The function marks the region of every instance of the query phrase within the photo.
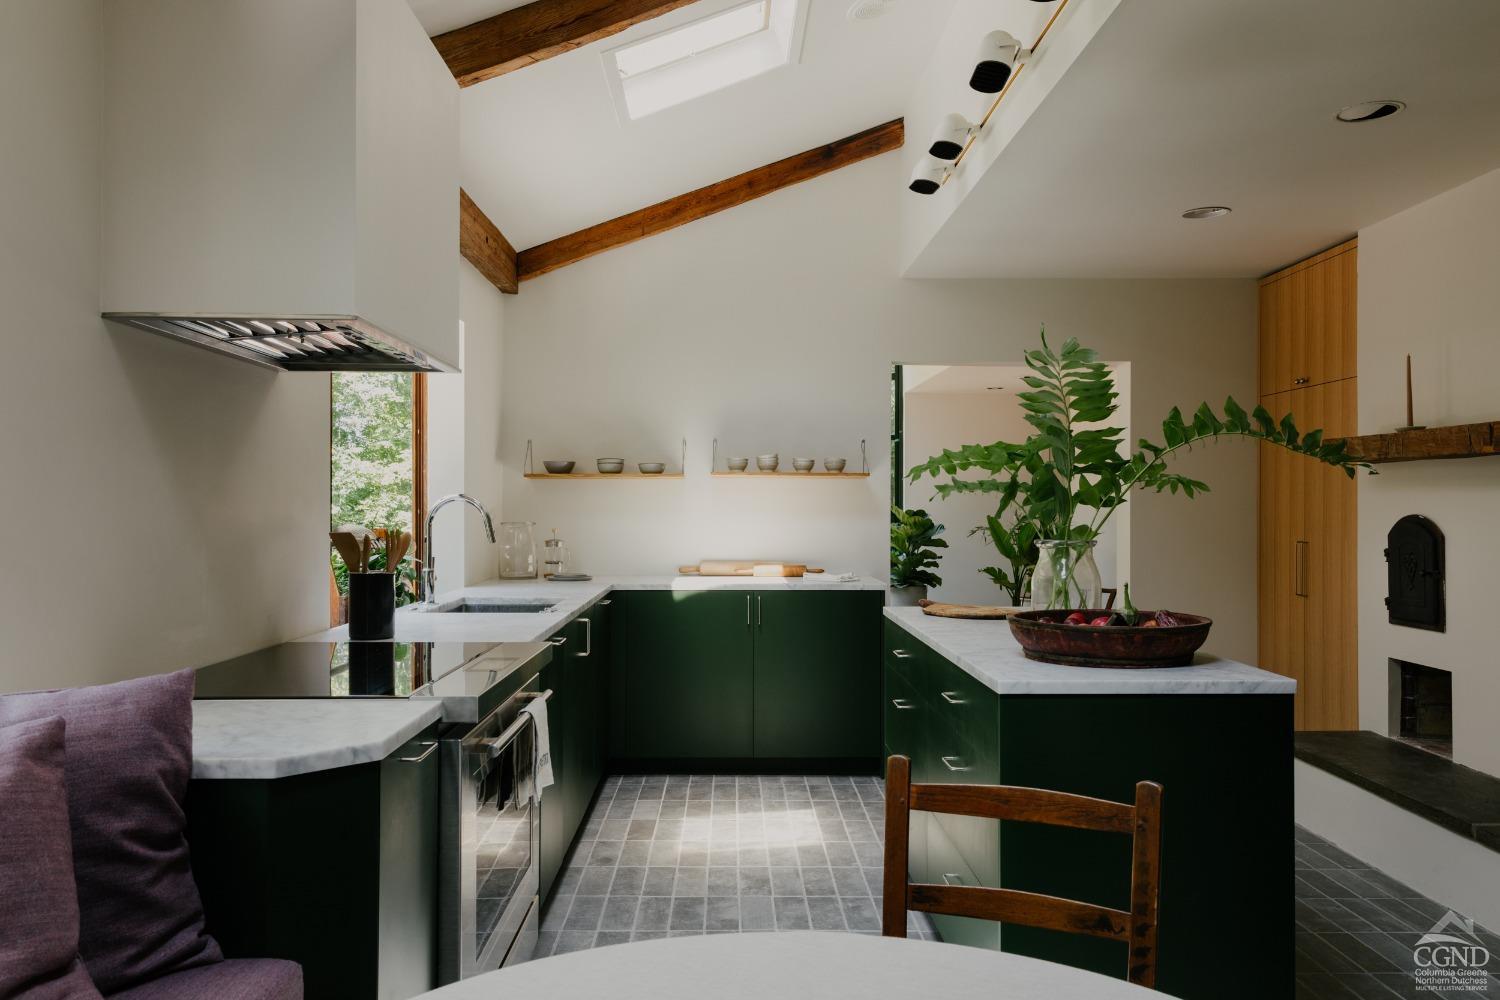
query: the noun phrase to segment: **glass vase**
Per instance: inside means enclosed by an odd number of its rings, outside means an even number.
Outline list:
[[[1099,609],[1102,601],[1102,581],[1093,553],[1096,541],[1043,540],[1038,543],[1039,557],[1031,579],[1031,610],[1076,609]]]

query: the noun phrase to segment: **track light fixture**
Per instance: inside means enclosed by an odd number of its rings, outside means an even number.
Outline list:
[[[940,160],[949,161],[955,160],[961,153],[967,140],[976,132],[978,127],[959,114],[951,113],[944,117],[933,139],[928,151],[930,155]]]
[[[949,171],[950,164],[925,155],[917,164],[911,176],[909,190],[922,195],[931,195],[939,190]]]
[[[992,94],[1001,92],[1012,73],[1014,68],[1028,59],[1032,50],[1025,48],[1012,34],[998,29],[986,35],[981,43],[976,63],[969,84],[974,91]]]

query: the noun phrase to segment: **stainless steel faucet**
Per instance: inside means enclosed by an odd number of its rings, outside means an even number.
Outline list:
[[[420,573],[420,587],[419,598],[422,603],[429,604],[434,601],[436,592],[435,559],[432,548],[432,530],[433,520],[438,511],[452,502],[459,501],[465,502],[480,513],[489,542],[493,545],[496,541],[491,516],[482,504],[474,498],[465,494],[454,494],[440,498],[431,505],[425,526],[422,550],[425,558]]]

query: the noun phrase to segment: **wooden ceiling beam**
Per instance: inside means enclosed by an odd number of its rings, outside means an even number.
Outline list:
[[[886,152],[900,148],[904,139],[903,119],[897,119],[856,134],[786,158],[637,211],[521,251],[517,259],[520,280],[527,280],[602,252],[660,233],[736,206],[797,183]]]
[[[461,87],[467,87],[583,46],[687,5],[694,0],[539,0],[437,36],[431,39]]]
[[[472,264],[502,293],[515,294],[518,288],[517,252],[501,232],[464,191],[460,188],[460,231],[459,248],[462,256]]]

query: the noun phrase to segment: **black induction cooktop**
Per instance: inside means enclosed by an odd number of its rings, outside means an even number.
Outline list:
[[[288,642],[198,669],[195,698],[204,699],[358,698],[409,698],[414,691],[493,649],[498,643],[353,641],[328,642]]]

